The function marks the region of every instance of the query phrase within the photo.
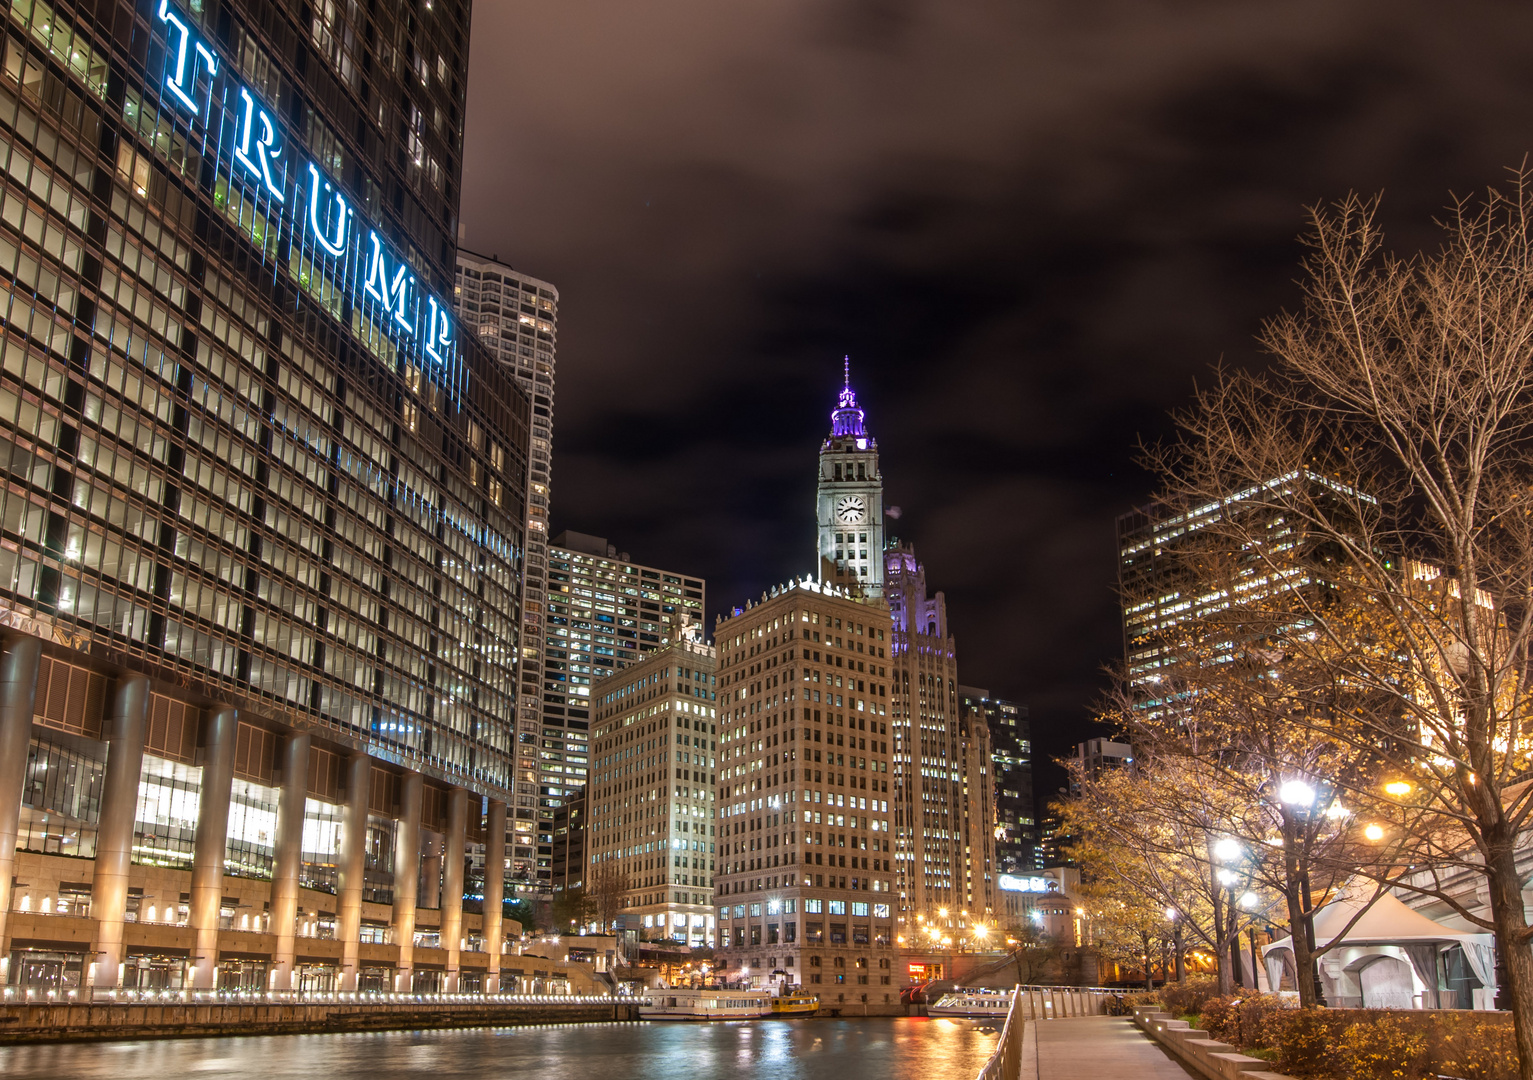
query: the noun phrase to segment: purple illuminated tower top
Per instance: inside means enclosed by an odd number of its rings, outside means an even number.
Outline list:
[[[857,403],[855,391],[850,387],[849,355],[844,360],[844,386],[839,395],[838,406],[831,414],[833,423],[832,437],[865,437],[864,413]]]
[[[881,479],[876,441],[866,432],[865,417],[850,383],[850,358],[844,360],[843,386],[832,414],[832,431],[821,446],[817,495],[818,553],[821,579],[870,596],[880,596],[884,575],[884,522]]]

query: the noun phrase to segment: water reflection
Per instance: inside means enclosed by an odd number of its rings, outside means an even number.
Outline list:
[[[0,1047],[0,1075],[7,1080],[56,1080],[63,1077],[120,1080],[168,1080],[175,1077],[254,1077],[265,1080],[390,1080],[415,1077],[536,1080],[574,1080],[676,1077],[680,1080],[740,1080],[756,1076],[774,1080],[964,1080],[975,1076],[995,1045],[996,1030],[965,1021],[899,1018],[858,1020],[821,1019],[707,1024],[621,1023],[419,1032],[260,1037],[42,1046]]]

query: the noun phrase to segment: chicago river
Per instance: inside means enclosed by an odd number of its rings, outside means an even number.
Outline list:
[[[36,1045],[0,1047],[0,1074],[11,1080],[87,1080],[165,1080],[170,1077],[355,1080],[426,1077],[523,1078],[558,1080],[672,1076],[685,1080],[971,1080],[994,1049],[998,1030],[969,1021],[917,1018],[824,1019],[702,1024],[600,1023],[455,1030]]]

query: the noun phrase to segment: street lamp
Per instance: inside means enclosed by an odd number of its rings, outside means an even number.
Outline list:
[[[1296,779],[1284,782],[1280,788],[1279,795],[1281,801],[1288,805],[1307,808],[1313,805],[1317,797],[1314,787],[1305,781]]]
[[[1173,907],[1167,907],[1165,913],[1167,919],[1172,925],[1172,940],[1174,955],[1174,962],[1176,973],[1176,981],[1181,984],[1185,979],[1185,966],[1183,946],[1183,925],[1180,919],[1178,910]]]
[[[1212,871],[1216,885],[1222,887],[1227,899],[1228,930],[1232,943],[1227,953],[1234,984],[1238,988],[1241,984],[1239,936],[1235,889],[1240,880],[1237,874],[1224,866],[1219,866]],[[1246,853],[1244,847],[1233,838],[1227,836],[1209,844],[1209,850],[1212,863],[1234,864],[1240,861]],[[1219,929],[1221,904],[1218,887],[1214,892],[1216,936],[1222,936]],[[1226,955],[1221,944],[1220,949],[1221,958]]]
[[[1220,862],[1232,862],[1238,860],[1243,853],[1243,849],[1239,842],[1229,837],[1225,837],[1216,842],[1213,848],[1213,854]]]
[[[1302,929],[1311,958],[1310,969],[1308,973],[1316,1000],[1320,1004],[1324,1005],[1322,985],[1319,977],[1318,962],[1314,957],[1315,943],[1313,912],[1309,875],[1307,866],[1300,871],[1301,898],[1304,914],[1302,928],[1295,928],[1295,933]],[[1279,790],[1279,799],[1301,816],[1307,816],[1317,800],[1316,788],[1300,778],[1283,782]]]

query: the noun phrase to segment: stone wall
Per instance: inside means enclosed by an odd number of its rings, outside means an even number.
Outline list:
[[[567,1004],[523,1003],[444,1004],[405,1002],[397,1003],[269,1004],[208,1004],[122,1005],[0,1004],[0,1043],[38,1042],[357,1031],[606,1021],[637,1018],[637,1005],[584,1002]]]

